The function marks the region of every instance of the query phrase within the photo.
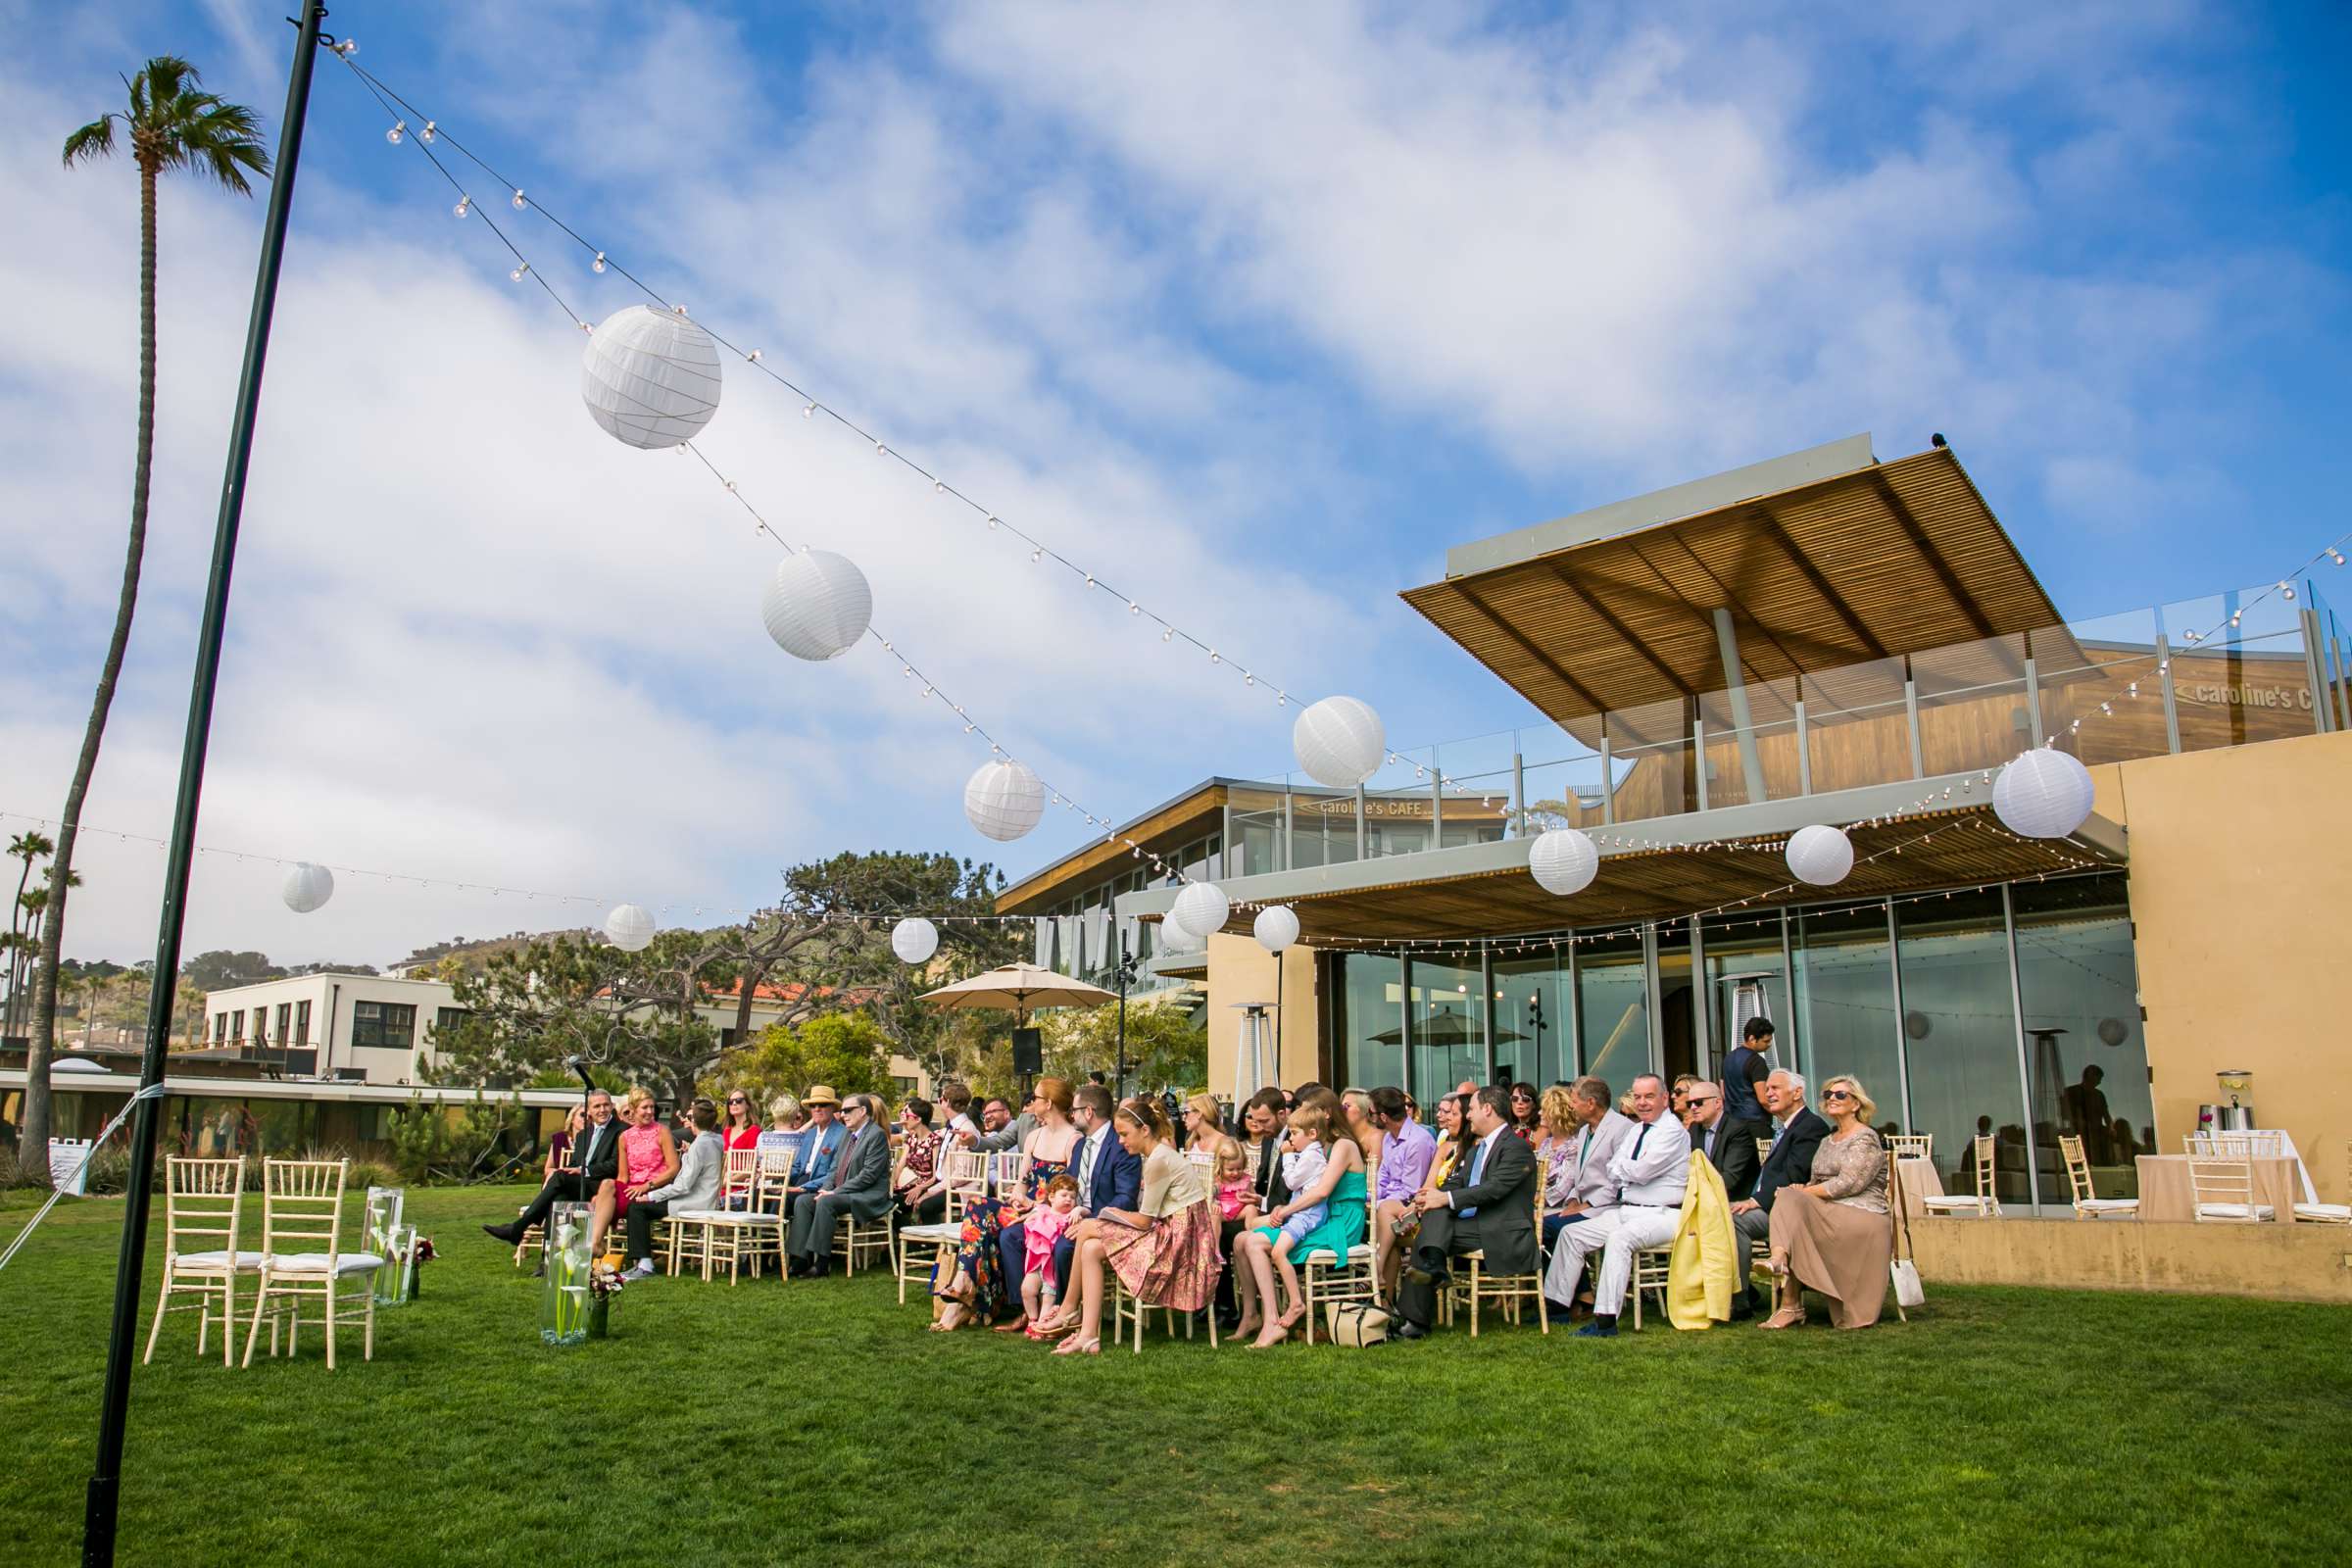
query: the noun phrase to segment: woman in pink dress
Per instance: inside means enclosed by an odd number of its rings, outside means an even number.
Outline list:
[[[670,1132],[659,1123],[654,1097],[640,1086],[628,1090],[620,1114],[625,1125],[620,1137],[620,1154],[617,1178],[602,1187],[595,1200],[590,1255],[601,1256],[605,1239],[616,1216],[624,1215],[631,1200],[674,1179],[679,1168],[679,1155]]]

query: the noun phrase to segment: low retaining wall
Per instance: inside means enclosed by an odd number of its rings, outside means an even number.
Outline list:
[[[1931,1218],[1911,1225],[1916,1260],[1926,1283],[1991,1284],[2234,1296],[2352,1304],[2352,1227],[2301,1223],[2231,1224],[2154,1223],[2026,1218]]]

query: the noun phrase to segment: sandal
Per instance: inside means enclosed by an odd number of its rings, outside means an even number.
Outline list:
[[[1806,1320],[1804,1311],[1801,1305],[1781,1308],[1759,1326],[1766,1330],[1786,1330],[1803,1326]]]
[[[1051,1353],[1056,1355],[1083,1354],[1101,1354],[1101,1342],[1098,1336],[1092,1339],[1082,1340],[1074,1338],[1066,1341]]]

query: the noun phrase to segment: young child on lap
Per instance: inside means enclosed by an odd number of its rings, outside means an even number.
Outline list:
[[[1052,1179],[1040,1196],[1040,1203],[1024,1216],[1024,1272],[1020,1288],[1025,1312],[1033,1325],[1055,1306],[1059,1283],[1054,1278],[1053,1257],[1055,1245],[1075,1221],[1079,1188],[1075,1178],[1065,1175]]]

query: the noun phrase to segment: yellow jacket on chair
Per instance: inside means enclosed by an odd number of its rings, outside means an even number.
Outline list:
[[[1733,1291],[1739,1276],[1739,1238],[1732,1222],[1729,1201],[1720,1176],[1703,1153],[1693,1149],[1679,1224],[1672,1245],[1667,1295],[1669,1320],[1677,1330],[1705,1329],[1714,1321],[1730,1320]]]

